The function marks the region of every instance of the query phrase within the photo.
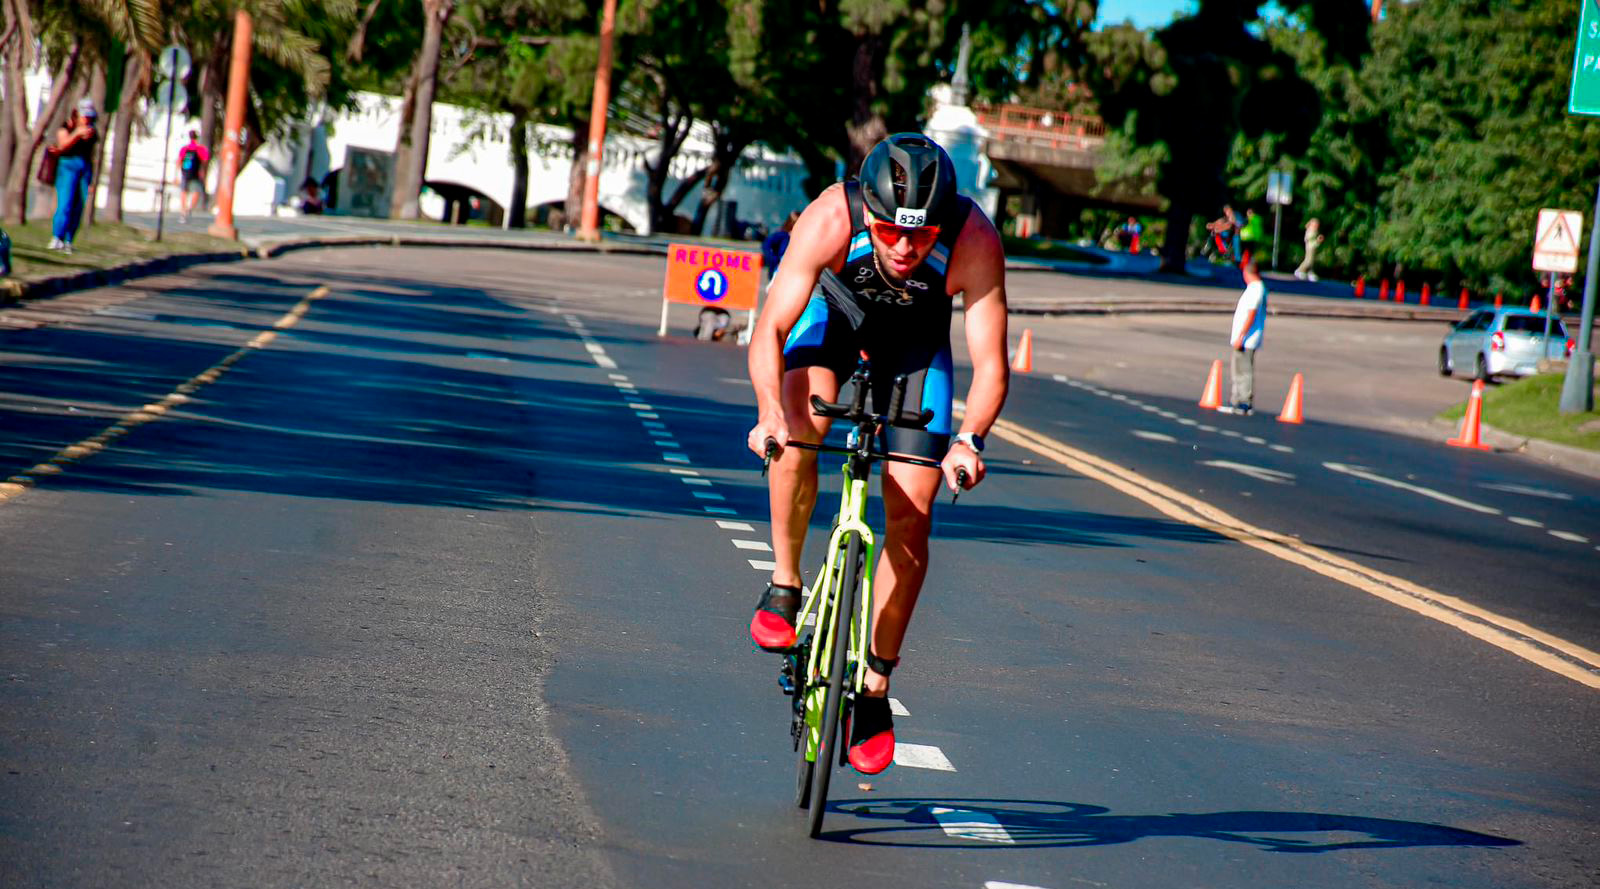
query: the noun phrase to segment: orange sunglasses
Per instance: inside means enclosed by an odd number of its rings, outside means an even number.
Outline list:
[[[868,211],[869,226],[873,233],[886,246],[893,247],[903,239],[908,240],[914,250],[920,251],[935,243],[940,233],[940,228],[936,226],[905,227],[881,220]]]

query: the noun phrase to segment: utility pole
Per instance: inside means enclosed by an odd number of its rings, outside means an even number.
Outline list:
[[[237,231],[233,223],[233,202],[234,188],[242,152],[241,138],[246,108],[253,26],[250,14],[243,9],[236,12],[225,114],[225,131],[220,164],[215,218],[209,229],[210,234],[230,240],[237,240]]]
[[[594,242],[599,240],[599,222],[598,189],[609,102],[612,53],[616,0],[605,0],[602,17],[598,58],[591,110],[590,130],[587,151],[584,193],[579,234],[580,240]]]

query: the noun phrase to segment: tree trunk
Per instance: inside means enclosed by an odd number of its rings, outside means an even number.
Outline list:
[[[1166,217],[1166,236],[1161,249],[1161,263],[1157,271],[1169,274],[1187,274],[1186,264],[1187,260],[1189,235],[1194,215],[1191,209],[1174,202],[1169,207]]]
[[[857,44],[852,63],[852,111],[850,120],[845,124],[848,152],[846,160],[846,175],[855,175],[862,161],[875,145],[888,135],[887,126],[880,113],[872,107],[877,95],[887,45],[881,35],[867,34],[857,36]]]
[[[64,103],[77,68],[77,63],[82,49],[81,38],[75,38],[54,80],[50,97],[31,132],[18,139],[18,147],[6,183],[6,195],[5,220],[12,224],[21,225],[26,223],[27,195],[33,161],[50,130],[47,125],[53,120]]]
[[[222,84],[226,82],[225,72],[222,68],[231,55],[231,34],[220,40],[211,57],[206,60],[200,71],[197,86],[200,104],[200,140],[214,157],[217,153],[214,147],[218,144],[217,131],[219,123],[218,110],[225,98],[222,92]]]
[[[743,151],[753,141],[753,137],[719,135],[715,142],[713,160],[707,171],[705,183],[695,215],[692,230],[694,234],[702,234],[705,220],[710,208],[719,201],[730,182],[738,160]]]
[[[396,180],[391,192],[390,218],[398,218],[403,202],[403,197],[397,182],[409,163],[415,106],[415,97],[417,82],[416,65],[411,74],[407,77],[403,93],[391,174]]]
[[[422,0],[426,18],[422,45],[418,60],[414,121],[411,130],[410,154],[396,186],[396,194],[402,201],[398,217],[402,219],[416,219],[420,217],[419,198],[425,175],[431,129],[431,108],[437,88],[437,77],[443,27],[452,10],[453,0]]]
[[[84,212],[84,226],[92,226],[96,223],[96,213],[98,187],[102,179],[107,140],[105,132],[102,126],[96,145],[96,156],[92,166],[93,173]],[[94,65],[90,80],[89,96],[100,111],[102,123],[106,118],[107,75],[104,65],[98,62]]]
[[[16,131],[12,113],[0,113],[0,183],[7,181],[12,158],[15,148],[15,135]],[[0,83],[0,98],[8,105],[12,104],[13,100],[9,92],[10,87],[9,78],[0,78],[8,82]]]
[[[589,123],[587,118],[571,120],[570,124],[572,128],[571,143],[573,158],[569,176],[569,188],[564,208],[566,225],[575,228],[581,219],[586,177],[585,170],[587,163],[587,147]]]
[[[529,172],[528,122],[525,116],[516,113],[513,117],[510,138],[510,148],[514,174],[513,186],[510,197],[510,205],[507,209],[507,227],[518,229],[526,228],[526,212]]]
[[[123,221],[123,194],[130,143],[144,72],[145,56],[141,50],[129,56],[126,63],[122,89],[117,112],[114,121],[114,136],[107,190],[107,215],[110,220],[119,223]]]

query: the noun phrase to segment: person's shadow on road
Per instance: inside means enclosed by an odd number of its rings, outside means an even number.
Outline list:
[[[1350,815],[1265,811],[1115,816],[1106,807],[1086,804],[1030,800],[942,798],[894,798],[830,802],[830,816],[850,816],[876,825],[827,830],[818,838],[830,841],[896,847],[960,847],[969,848],[1064,847],[1120,844],[1153,837],[1199,838],[1251,845],[1268,852],[1316,853],[1346,850],[1444,846],[1504,847],[1522,845],[1521,841],[1443,825]]]

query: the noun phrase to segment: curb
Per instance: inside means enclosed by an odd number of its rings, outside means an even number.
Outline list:
[[[202,264],[272,258],[303,249],[369,246],[395,246],[565,252],[592,252],[610,254],[664,255],[666,248],[656,249],[641,245],[511,242],[494,239],[438,238],[393,235],[389,236],[335,236],[278,242],[257,247],[242,246],[236,250],[175,254],[112,267],[25,281],[0,278],[0,306],[47,298],[78,290],[107,286],[129,280],[177,271]]]
[[[1010,313],[1016,315],[1049,316],[1104,316],[1142,314],[1231,314],[1236,310],[1234,302],[1159,302],[1131,301],[1106,301],[1060,304],[1056,305],[1013,303],[1008,306]],[[1454,321],[1459,313],[1423,308],[1415,310],[1365,311],[1353,306],[1341,305],[1288,304],[1280,302],[1268,306],[1268,316],[1339,318],[1353,320],[1405,321],[1435,323]]]
[[[1600,452],[1593,451],[1521,435],[1502,430],[1480,421],[1480,438],[1497,452],[1519,454],[1557,469],[1593,478],[1600,479]],[[1460,431],[1459,423],[1436,418],[1430,421],[1430,427],[1439,431],[1441,439],[1454,436]]]

